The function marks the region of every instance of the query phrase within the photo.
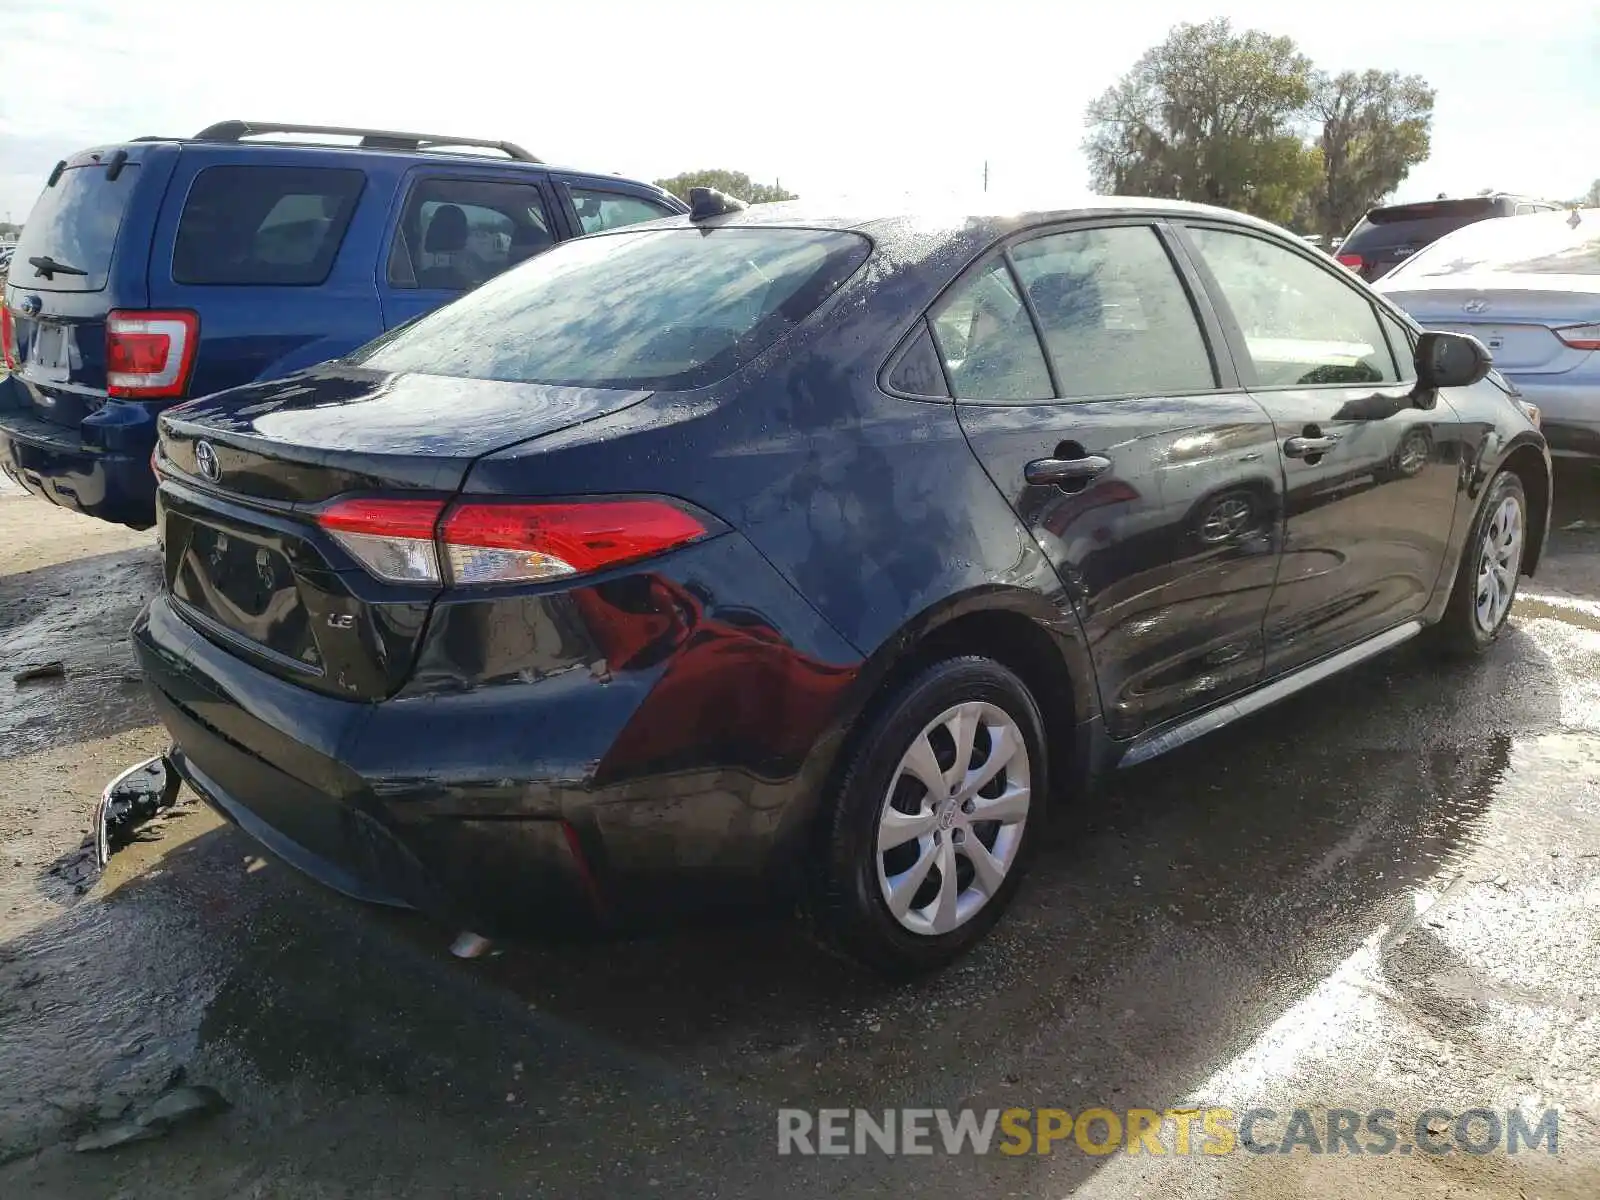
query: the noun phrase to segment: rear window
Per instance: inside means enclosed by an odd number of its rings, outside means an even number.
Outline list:
[[[1497,201],[1487,198],[1431,202],[1375,209],[1361,220],[1340,248],[1341,252],[1353,253],[1393,246],[1426,244],[1467,225],[1498,215]]]
[[[872,246],[863,236],[841,231],[738,227],[643,230],[600,235],[564,243],[479,287],[461,299],[357,351],[349,361],[379,370],[523,382],[615,388],[688,389],[704,386],[736,370],[802,322],[866,260]]]
[[[1600,275],[1600,209],[1584,212],[1575,224],[1571,212],[1542,213],[1484,223],[1463,230],[1417,254],[1391,274],[1390,278],[1436,277],[1479,272],[1535,274]]]
[[[115,180],[108,178],[107,166],[97,163],[65,169],[55,184],[44,189],[27,219],[12,261],[11,282],[31,290],[92,292],[104,289],[124,212],[140,177],[137,163],[125,162]],[[33,258],[47,258],[78,273],[63,270],[51,272],[28,262]]]
[[[366,178],[359,169],[260,166],[210,166],[196,176],[185,202],[178,229],[172,267],[173,280],[178,284],[312,286],[323,283],[329,274]]]

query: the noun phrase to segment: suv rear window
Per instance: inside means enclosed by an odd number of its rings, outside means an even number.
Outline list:
[[[1447,234],[1474,222],[1499,215],[1498,202],[1490,197],[1437,201],[1375,209],[1362,219],[1340,247],[1340,253],[1362,253],[1393,246],[1427,244]]]
[[[173,281],[179,284],[313,286],[326,281],[365,181],[365,173],[357,169],[250,166],[212,166],[198,173],[189,191],[179,223],[172,268]]]
[[[92,163],[65,169],[54,185],[45,187],[28,218],[12,260],[11,281],[30,290],[92,292],[105,288],[116,241],[125,210],[139,179],[138,163],[126,162],[115,179],[109,179],[106,164]],[[43,274],[28,259],[45,257],[82,272]]]
[[[823,230],[735,227],[643,230],[596,235],[567,242],[494,279],[459,300],[357,351],[348,361],[378,370],[561,385],[621,388],[688,389],[704,386],[738,369],[808,317],[863,264],[872,246],[861,234]]]

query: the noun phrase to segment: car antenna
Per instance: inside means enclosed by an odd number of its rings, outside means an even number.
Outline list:
[[[692,222],[702,221],[714,217],[727,215],[748,208],[746,202],[710,187],[694,187],[689,190],[691,209],[689,216]]]

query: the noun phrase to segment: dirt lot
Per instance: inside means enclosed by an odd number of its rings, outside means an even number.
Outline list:
[[[314,1199],[473,1196],[922,1195],[1584,1197],[1600,1195],[1600,497],[1592,473],[1565,472],[1551,557],[1518,604],[1514,628],[1481,663],[1441,668],[1409,648],[1124,777],[1093,810],[1061,822],[1010,918],[972,958],[934,981],[891,989],[814,953],[784,921],[764,919],[618,944],[519,946],[469,964],[446,955],[447,930],[347,903],[298,878],[199,807],[185,806],[98,875],[81,844],[98,791],[115,771],[164,746],[128,657],[124,631],[159,579],[153,540],[0,494],[0,1196]],[[778,1158],[773,1130],[778,1106],[1171,1107],[1208,1103],[1243,1109],[1560,1109],[1560,1153],[1376,1157],[1235,1154],[1221,1158],[1048,1156]],[[72,1139],[181,1075],[221,1090],[232,1111],[98,1156],[72,1152]],[[50,658],[64,662],[64,679],[13,686],[11,671]]]

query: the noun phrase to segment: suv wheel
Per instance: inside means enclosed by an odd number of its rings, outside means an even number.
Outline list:
[[[898,690],[875,721],[847,768],[828,829],[812,904],[816,928],[831,946],[886,974],[905,974],[941,967],[975,944],[996,922],[1014,894],[1036,834],[1047,786],[1042,720],[1032,696],[1014,672],[987,658],[964,657],[933,664]]]
[[[1516,594],[1526,540],[1527,504],[1520,478],[1508,471],[1501,471],[1490,484],[1468,537],[1444,617],[1436,628],[1437,641],[1448,653],[1471,654],[1481,652],[1499,636],[1506,622]]]

